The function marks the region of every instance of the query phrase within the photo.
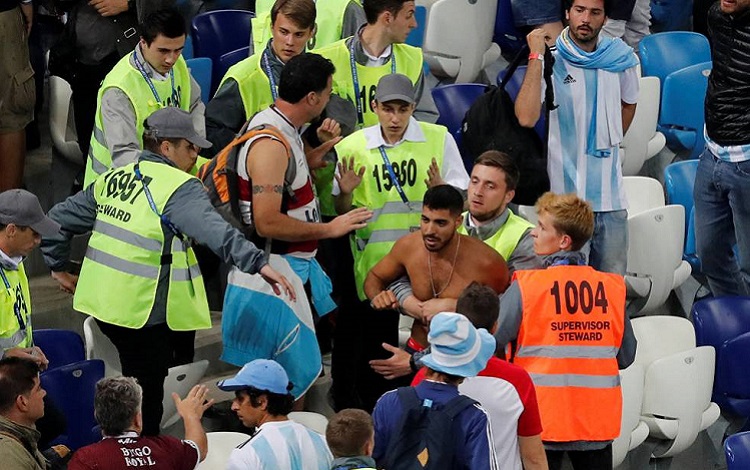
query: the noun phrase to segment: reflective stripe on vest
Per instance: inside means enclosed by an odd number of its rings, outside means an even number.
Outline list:
[[[143,121],[153,112],[165,106],[178,106],[185,111],[189,111],[191,100],[191,77],[184,59],[181,55],[173,67],[175,82],[175,92],[177,96],[173,97],[171,80],[154,80],[153,83],[159,95],[163,99],[163,103],[156,103],[151,90],[141,74],[135,66],[130,63],[133,53],[122,58],[104,79],[98,93],[94,129],[91,135],[89,157],[86,163],[84,182],[84,188],[94,182],[96,178],[110,168],[112,164],[112,157],[107,146],[101,110],[103,94],[110,88],[117,88],[127,96],[135,112],[135,123],[137,140],[142,149]]]
[[[191,330],[210,327],[211,324],[204,286],[193,250],[164,228],[160,219],[152,210],[142,190],[142,184],[134,178],[134,163],[120,168],[111,169],[96,180],[93,190],[97,203],[97,217],[81,271],[74,299],[74,308],[107,323],[129,328],[141,328],[146,324],[153,310],[158,288],[166,289],[166,321],[172,330]],[[163,213],[166,203],[175,191],[193,177],[165,163],[141,161],[139,165],[159,213]],[[165,246],[165,233],[169,234],[170,245]],[[108,289],[101,286],[117,286]]]
[[[506,222],[490,237],[482,241],[494,249],[507,261],[511,256],[526,231],[534,227],[533,224],[518,216],[508,209],[509,216]],[[457,228],[460,234],[469,235],[464,222]],[[469,216],[468,213],[464,213],[464,219]]]
[[[602,441],[614,439],[619,435],[622,407],[619,370],[616,357],[624,332],[625,306],[625,285],[622,276],[598,272],[587,266],[554,266],[543,270],[523,270],[514,272],[521,294],[523,313],[518,335],[514,362],[525,369],[531,376],[536,388],[543,430],[542,439],[549,442]]]
[[[384,165],[382,156],[377,148],[368,150],[364,131],[358,131],[341,141],[336,147],[337,154],[353,157],[355,167],[365,166],[365,171],[362,181],[352,194],[352,206],[357,207],[367,207],[374,211],[374,215],[365,228],[356,231],[352,238],[352,247],[354,259],[355,282],[360,299],[365,300],[363,285],[368,272],[389,252],[396,240],[409,233],[418,229],[422,207],[422,199],[427,188],[424,181],[433,156],[436,160],[438,167],[442,167],[444,146],[447,130],[442,126],[420,122],[419,125],[425,137],[425,142],[416,142],[404,141],[395,147],[387,148],[386,152],[392,165],[399,168],[398,173],[402,187],[409,201],[408,205],[403,202],[394,185],[390,184],[390,177]]]
[[[23,264],[20,263],[17,270],[3,269],[2,274],[10,286],[6,286],[4,281],[0,283],[0,287],[3,291],[0,295],[0,349],[4,350],[15,347],[32,347],[31,302],[29,293],[28,282]],[[21,315],[20,322],[16,312]]]

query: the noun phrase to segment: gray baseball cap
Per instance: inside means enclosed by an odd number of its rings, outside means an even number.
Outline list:
[[[398,100],[406,102],[410,104],[415,103],[415,89],[410,79],[405,75],[396,73],[383,76],[379,81],[375,96],[375,100],[380,103]]]
[[[177,107],[166,107],[156,111],[146,118],[145,125],[146,130],[159,138],[182,138],[201,148],[208,148],[212,146],[211,142],[200,136],[194,129],[192,119],[189,113]]]
[[[12,189],[0,193],[0,224],[4,225],[13,224],[20,226],[27,226],[42,236],[46,237],[50,237],[59,233],[60,227],[58,223],[47,217],[42,209],[38,199],[34,194],[22,189]]]

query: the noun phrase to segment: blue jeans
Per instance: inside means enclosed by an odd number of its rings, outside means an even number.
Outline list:
[[[594,212],[594,231],[591,239],[587,245],[589,250],[588,257],[590,266],[599,271],[625,275],[627,262],[628,237],[627,210],[616,210],[618,211],[600,212]]]
[[[514,22],[517,27],[534,26],[561,21],[562,17],[562,6],[560,0],[536,0],[532,1],[526,0],[511,0],[511,5]]]
[[[697,254],[701,261],[702,269],[708,280],[710,289],[715,296],[728,295],[750,295],[750,161],[738,162],[726,162],[716,157],[706,148],[699,161],[694,189],[695,219],[695,231]],[[733,248],[736,242],[739,260],[735,256]]]

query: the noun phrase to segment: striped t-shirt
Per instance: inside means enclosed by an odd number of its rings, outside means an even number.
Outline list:
[[[704,134],[706,145],[709,151],[719,159],[727,162],[731,162],[735,163],[750,160],[750,144],[726,146],[723,146],[711,140],[704,126]]]
[[[269,422],[262,424],[251,438],[232,451],[227,464],[227,470],[275,470],[279,469],[298,470],[329,470],[333,459],[323,436],[298,423],[289,420],[277,422]]]
[[[590,202],[595,213],[625,209],[627,205],[622,180],[619,146],[615,146],[597,155],[587,154],[587,147],[592,148],[590,140],[595,139],[595,124],[593,120],[597,97],[603,92],[598,89],[597,74],[601,71],[576,67],[567,62],[558,54],[554,65],[553,80],[557,108],[549,113],[548,171],[552,191],[556,193],[575,193],[581,198]],[[639,89],[639,79],[636,66],[619,73],[620,88],[611,92],[619,93],[621,102],[632,104],[637,102]]]

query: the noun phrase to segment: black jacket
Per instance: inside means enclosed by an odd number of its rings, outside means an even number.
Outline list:
[[[712,49],[713,69],[708,81],[708,86],[705,102],[705,116],[707,132],[711,140],[723,146],[750,144],[750,69],[750,9],[734,16],[722,13],[718,1],[710,8],[708,18],[709,33],[712,40]]]

